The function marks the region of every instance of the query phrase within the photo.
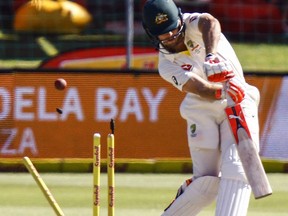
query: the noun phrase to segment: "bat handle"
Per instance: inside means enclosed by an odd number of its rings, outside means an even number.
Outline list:
[[[235,105],[235,103],[229,95],[228,93],[226,97],[227,101],[227,107],[231,107]]]

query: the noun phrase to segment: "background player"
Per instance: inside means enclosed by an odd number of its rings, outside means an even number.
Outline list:
[[[227,106],[236,103],[241,103],[247,123],[254,141],[259,150],[259,135],[258,114],[259,92],[255,87],[248,85],[245,81],[242,68],[232,47],[225,37],[221,32],[221,27],[217,19],[207,13],[189,13],[181,14],[180,10],[172,0],[147,0],[143,8],[143,26],[147,34],[159,51],[159,72],[162,78],[169,82],[181,91],[188,93],[180,106],[180,114],[187,122],[187,132],[190,154],[193,161],[193,177],[185,182],[178,190],[176,198],[164,212],[163,216],[174,215],[180,216],[195,215],[212,202],[217,196],[216,215],[221,216],[227,216],[246,215],[250,199],[251,189],[248,183],[241,163],[238,156],[233,135],[230,129],[229,123],[224,111]]]

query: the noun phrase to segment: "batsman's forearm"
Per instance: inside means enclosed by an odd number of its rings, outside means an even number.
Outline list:
[[[217,51],[218,41],[219,43],[221,32],[221,27],[219,21],[211,15],[206,13],[205,13],[203,14],[202,14],[198,25],[199,29],[202,33],[202,37],[205,45],[205,48],[206,54],[211,53],[216,53]]]
[[[190,77],[190,79],[183,85],[182,90],[189,93],[193,93],[198,95],[206,99],[211,100],[216,100],[216,99],[215,95],[217,90],[219,90],[223,88],[223,86],[221,83],[217,83],[209,82],[200,77],[195,74],[191,74]]]

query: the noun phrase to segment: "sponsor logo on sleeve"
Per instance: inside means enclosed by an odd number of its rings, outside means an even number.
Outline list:
[[[177,85],[178,87],[179,84],[175,76],[172,76],[172,79],[176,86]]]
[[[199,17],[197,16],[193,16],[189,19],[189,23],[190,23],[197,19]]]

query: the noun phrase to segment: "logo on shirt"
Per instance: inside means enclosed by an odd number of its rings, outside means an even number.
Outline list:
[[[190,124],[190,136],[192,137],[196,137],[197,136],[196,129],[196,124],[192,124],[191,126]]]
[[[190,48],[191,52],[195,52],[197,54],[201,53],[200,52],[201,46],[195,42],[194,42],[190,40],[187,42],[187,46]]]
[[[181,68],[184,70],[188,71],[192,71],[193,69],[193,65],[189,64],[183,64],[182,66],[181,64]]]

